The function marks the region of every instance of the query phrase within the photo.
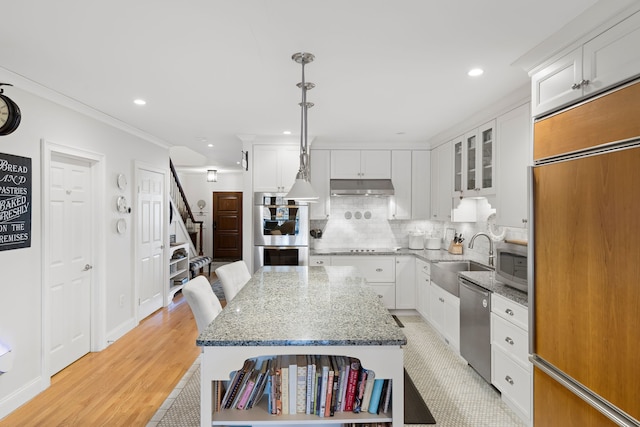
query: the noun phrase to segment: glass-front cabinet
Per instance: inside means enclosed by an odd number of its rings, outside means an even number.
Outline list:
[[[494,194],[495,154],[495,120],[467,133],[463,136],[454,140],[454,197],[474,197]]]

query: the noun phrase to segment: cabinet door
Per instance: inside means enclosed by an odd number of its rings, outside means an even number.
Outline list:
[[[640,70],[640,31],[640,11],[636,13],[604,33],[585,44],[583,50],[583,69],[584,79],[590,81],[583,88],[585,94],[601,90],[639,74]]]
[[[392,180],[394,188],[394,195],[389,198],[389,211],[390,219],[411,219],[412,199],[411,201],[412,189],[412,158],[411,151],[407,150],[393,150],[391,156],[391,164]]]
[[[430,301],[429,307],[430,315],[430,319],[431,323],[434,327],[440,334],[444,334],[444,325],[445,321],[444,306],[443,290],[435,283],[431,282],[430,289],[429,301]]]
[[[278,147],[274,146],[255,146],[253,151],[254,159],[259,159],[259,161],[252,161],[253,169],[254,191],[259,192],[281,192],[277,168],[279,156]]]
[[[361,177],[368,179],[391,179],[391,150],[362,150],[360,163],[361,173]]]
[[[330,150],[311,150],[310,165],[310,181],[313,188],[319,196],[319,200],[315,203],[310,203],[310,220],[323,220],[329,218],[330,210]]]
[[[466,134],[462,143],[458,140],[454,141],[454,180],[463,182],[461,190],[455,189],[454,195],[459,196],[470,197],[485,196],[493,193],[495,167],[495,121],[492,121]],[[462,169],[461,174],[458,170],[460,166]]]
[[[530,151],[531,131],[530,104],[528,103],[498,117],[496,126],[498,135],[496,167],[496,198],[497,202],[496,211],[496,223],[503,226],[514,227],[526,227],[528,215],[527,192],[527,168],[531,163],[532,156]]]
[[[459,352],[460,347],[460,321],[459,298],[452,295],[445,291],[443,291],[444,307],[444,325],[443,334],[447,343]]]
[[[420,259],[416,259],[415,264],[415,272],[417,296],[417,310],[425,320],[430,320],[429,309],[430,302],[429,298],[430,290],[430,264]]]
[[[453,163],[452,142],[448,142],[433,150],[431,154],[431,180],[430,184],[431,190],[431,200],[432,220],[447,221],[451,219],[453,184],[452,178],[453,170]]]
[[[356,179],[361,178],[360,161],[360,150],[331,150],[331,179]]]
[[[580,47],[543,69],[535,73],[532,77],[532,115],[538,116],[546,112],[576,100],[582,96],[582,88],[575,86],[582,81],[582,48]]]
[[[395,301],[396,309],[416,309],[416,291],[415,268],[415,258],[412,256],[396,256],[395,287]]]
[[[493,120],[481,126],[478,130],[478,147],[476,155],[476,179],[478,195],[488,195],[494,193],[495,174],[496,130],[495,120]]]
[[[430,151],[416,151],[412,151],[411,160],[411,219],[429,219],[430,211]]]
[[[454,197],[461,195],[466,188],[466,168],[464,160],[464,142],[466,138],[465,136],[460,136],[451,142],[453,149],[453,187]]]
[[[300,166],[300,151],[298,146],[282,146],[278,151],[278,176],[279,186],[283,189],[280,191],[288,192],[291,188],[294,182]]]

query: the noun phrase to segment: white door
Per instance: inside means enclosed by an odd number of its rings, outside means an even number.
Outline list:
[[[138,319],[143,319],[163,306],[163,298],[164,280],[163,275],[165,263],[163,253],[163,246],[164,194],[164,174],[143,169],[138,169],[138,176],[138,267],[139,277],[137,282],[139,299]]]
[[[91,343],[91,238],[91,191],[92,179],[89,163],[53,155],[49,172],[49,224],[50,236],[48,249],[50,262],[48,267],[49,279],[48,297],[50,302],[50,326],[51,334],[50,349],[50,375],[54,374],[89,352]]]

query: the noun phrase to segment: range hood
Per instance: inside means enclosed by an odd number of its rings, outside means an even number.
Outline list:
[[[391,179],[330,179],[330,194],[333,196],[390,196],[394,195],[394,188]]]

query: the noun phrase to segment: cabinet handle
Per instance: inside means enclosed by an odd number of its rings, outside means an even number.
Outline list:
[[[571,89],[576,90],[588,85],[590,82],[591,81],[587,79],[583,79],[578,83],[574,83],[571,87]]]
[[[506,309],[505,312],[507,314],[511,316],[514,316],[514,312],[510,309]]]
[[[509,383],[510,385],[514,385],[514,383],[513,379],[509,376],[507,376],[509,375],[505,376],[505,381]]]
[[[381,272],[384,270],[382,268],[378,268],[377,267],[376,272]]]
[[[444,303],[444,299],[443,298],[439,298],[439,301],[443,303]]]
[[[316,261],[316,264],[321,264],[319,265],[324,264],[324,262],[324,261],[319,260],[321,261]]]
[[[526,219],[522,219],[522,223],[525,224],[529,221]]]
[[[505,339],[505,341],[511,345],[514,345],[514,343],[513,339],[507,336]]]
[[[571,87],[572,90],[575,90],[580,89],[581,86],[580,83],[574,83]]]

